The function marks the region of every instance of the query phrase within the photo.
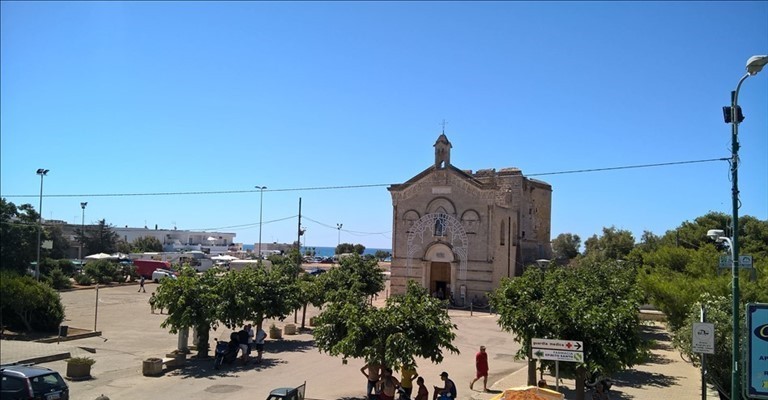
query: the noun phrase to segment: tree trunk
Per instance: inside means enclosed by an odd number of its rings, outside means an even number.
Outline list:
[[[210,327],[207,325],[201,326],[196,327],[198,338],[197,351],[198,349],[198,358],[207,358],[209,350],[209,331]]]
[[[585,389],[586,369],[583,367],[577,367],[576,372],[575,384],[575,388],[576,400],[585,400]]]
[[[536,386],[537,382],[536,373],[536,367],[537,363],[535,359],[529,358],[528,363],[528,375],[527,382],[528,386]]]
[[[307,304],[306,302],[303,306],[302,318],[301,327],[302,330],[305,329],[305,322],[307,306]]]

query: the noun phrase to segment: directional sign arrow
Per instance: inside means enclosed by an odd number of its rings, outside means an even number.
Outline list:
[[[582,347],[581,343],[577,342],[575,345],[575,348],[578,350],[580,350]]]

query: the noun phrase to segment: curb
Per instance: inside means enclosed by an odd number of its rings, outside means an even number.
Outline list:
[[[47,343],[47,344],[60,342],[61,341],[69,341],[86,338],[94,337],[98,337],[102,335],[102,331],[93,331],[95,332],[90,332],[68,336],[56,337],[41,339],[32,341],[38,343]]]

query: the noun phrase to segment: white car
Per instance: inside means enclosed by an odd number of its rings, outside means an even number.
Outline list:
[[[171,271],[163,269],[156,269],[152,274],[152,280],[156,283],[158,283],[164,278],[176,279],[176,275]]]

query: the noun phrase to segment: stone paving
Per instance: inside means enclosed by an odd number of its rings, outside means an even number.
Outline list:
[[[297,385],[307,381],[307,397],[315,399],[346,399],[363,398],[365,382],[359,369],[363,364],[357,359],[345,364],[338,358],[319,353],[312,344],[311,333],[305,332],[268,343],[264,362],[260,365],[230,366],[214,372],[209,361],[188,361],[184,368],[167,371],[162,377],[152,378],[141,375],[141,361],[150,357],[162,357],[176,347],[176,337],[158,326],[165,316],[150,313],[146,302],[155,284],[147,284],[147,293],[136,293],[135,287],[125,286],[101,289],[98,312],[98,330],[103,332],[101,336],[50,344],[14,341],[0,341],[0,363],[6,363],[67,354],[74,356],[89,355],[97,360],[92,372],[94,379],[81,382],[69,382],[73,399],[93,399],[103,393],[112,400],[151,398],[184,399],[264,399],[270,390],[277,387]],[[513,356],[519,347],[508,333],[502,332],[496,324],[496,316],[459,310],[450,310],[452,321],[458,326],[455,344],[462,354],[446,354],[443,363],[436,365],[423,361],[419,363],[419,372],[427,381],[428,389],[439,383],[438,374],[447,370],[459,388],[458,400],[487,400],[502,389],[526,385],[526,363],[514,360]],[[660,324],[656,323],[645,328],[646,334],[655,341],[652,358],[647,363],[613,377],[612,399],[701,399],[700,371],[685,363],[671,346],[669,337]],[[93,327],[95,318],[95,290],[61,293],[67,316],[66,325],[82,328]],[[468,383],[474,375],[474,354],[481,343],[487,346],[491,370],[489,384],[492,394],[469,390]],[[575,399],[573,380],[562,380],[561,389],[568,399]],[[40,364],[64,373],[66,366],[62,359]],[[211,337],[227,338],[230,330],[219,328]],[[716,399],[716,393],[709,389],[707,398]],[[554,386],[554,377],[545,377],[549,384]],[[382,303],[385,297],[380,295],[376,302]],[[317,312],[313,309],[307,318]]]

